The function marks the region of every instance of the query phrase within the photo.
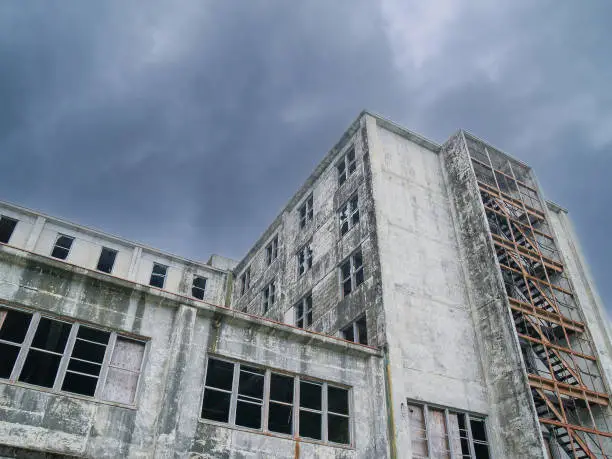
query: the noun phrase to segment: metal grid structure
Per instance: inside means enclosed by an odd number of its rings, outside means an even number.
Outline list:
[[[600,365],[596,357],[593,345],[546,217],[541,199],[529,168],[468,134],[464,133],[502,275],[532,394],[542,431],[552,458],[612,458],[612,435],[610,427],[609,395],[604,384]]]

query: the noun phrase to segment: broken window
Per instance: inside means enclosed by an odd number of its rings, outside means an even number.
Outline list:
[[[294,434],[294,419],[299,416],[299,437],[314,439],[343,444],[350,444],[351,440],[350,429],[349,390],[318,381],[301,379],[300,377],[277,373],[248,365],[236,363],[210,357],[208,361],[202,409],[202,418],[248,428],[289,435]],[[267,413],[267,422],[263,423],[263,413]],[[266,403],[268,410],[263,410]]]
[[[247,267],[245,271],[241,276],[241,285],[240,292],[241,296],[245,294],[248,290],[250,287],[250,267]]]
[[[4,216],[0,216],[0,243],[8,243],[13,233],[18,221],[14,219]]]
[[[484,419],[470,415],[466,413],[456,412],[448,409],[413,403],[408,403],[409,417],[413,454],[413,458],[427,458],[432,457],[444,459],[456,458],[467,459],[489,459],[489,452]]]
[[[97,270],[107,273],[111,273],[115,262],[116,256],[118,252],[116,250],[105,247],[102,248],[100,255],[97,266]]]
[[[359,223],[360,215],[359,210],[359,206],[358,195],[356,194],[348,200],[341,208],[339,212],[340,232],[342,237],[352,228]]]
[[[204,299],[206,284],[207,279],[199,276],[194,276],[192,286],[192,297],[202,300]]]
[[[313,318],[312,307],[312,294],[310,293],[303,297],[295,306],[295,312],[296,326],[300,328],[307,328],[312,325]]]
[[[312,267],[312,263],[313,253],[311,243],[308,243],[298,251],[297,257],[298,265],[298,275],[302,275]]]
[[[43,316],[39,313],[33,313],[10,309],[0,309],[0,377],[56,390],[84,395],[127,404],[133,404],[144,354],[145,343],[131,339],[106,331],[87,326]],[[100,382],[104,374],[106,378],[103,391]],[[112,350],[112,357],[108,359],[109,350]]]
[[[338,174],[338,179],[339,185],[342,185],[347,179],[356,169],[356,165],[355,150],[352,146],[348,151],[340,160],[336,165],[337,170]]]
[[[154,263],[150,279],[149,285],[160,288],[164,288],[168,268],[169,267],[158,263]]]
[[[276,292],[275,281],[272,281],[264,288],[263,293],[263,309],[265,314],[275,303],[276,297]]]
[[[311,194],[302,205],[299,209],[300,225],[300,229],[304,229],[313,219],[313,195]]]
[[[74,238],[70,236],[59,234],[57,238],[53,249],[51,255],[52,257],[64,260],[68,257]]]
[[[367,329],[366,316],[364,315],[358,319],[351,323],[341,330],[341,335],[345,340],[367,345],[368,343]]]
[[[269,265],[277,258],[278,254],[278,236],[275,236],[266,248],[266,261],[267,265]]]
[[[363,262],[361,248],[355,252],[340,265],[340,271],[343,297],[346,296],[356,289],[364,281]]]

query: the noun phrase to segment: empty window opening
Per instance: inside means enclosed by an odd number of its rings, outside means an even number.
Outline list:
[[[240,371],[236,411],[236,425],[256,429],[261,429],[262,414],[264,385],[264,371],[256,368],[240,365]]]
[[[168,266],[156,263],[154,263],[150,279],[149,285],[160,288],[164,288],[168,267]]]
[[[230,404],[232,395],[234,371],[234,364],[220,360],[209,358],[208,361],[203,405],[202,410],[202,418],[208,419],[221,422],[229,422]]]
[[[276,297],[276,292],[275,281],[272,281],[264,288],[263,293],[263,309],[265,314],[275,303]]]
[[[270,389],[268,417],[268,430],[274,432],[292,435],[293,431],[293,408],[294,386],[294,378],[288,376],[272,373],[270,377]]]
[[[356,194],[348,200],[341,208],[339,212],[340,232],[342,237],[352,228],[358,224],[360,219],[359,206],[358,195]]]
[[[14,219],[4,216],[0,216],[0,243],[8,243],[13,233],[18,221]]]
[[[361,344],[367,345],[368,343],[366,316],[364,315],[358,319],[351,323],[341,330],[341,335],[345,340],[350,341]]]
[[[271,242],[270,242],[266,248],[266,261],[267,265],[270,265],[278,256],[278,236],[275,236]]]
[[[328,440],[331,442],[346,444],[350,444],[350,432],[349,403],[348,390],[331,386],[328,386],[327,398],[328,402],[327,417]]]
[[[67,258],[74,240],[74,238],[69,236],[59,234],[57,238],[53,249],[51,255],[52,257],[64,260]]]
[[[202,277],[195,276],[193,280],[192,289],[192,296],[195,298],[202,300],[204,299],[206,284],[207,279]]]
[[[313,321],[312,302],[312,294],[310,293],[303,297],[295,306],[295,312],[296,326],[300,328],[307,328],[311,326]]]
[[[103,247],[101,251],[97,266],[97,270],[107,273],[111,273],[115,262],[116,257],[118,252],[115,250],[105,247]]]
[[[340,265],[340,271],[342,286],[342,291],[343,297],[349,294],[364,282],[363,261],[361,250],[361,248],[354,253]]]
[[[0,378],[13,378],[25,383],[127,404],[133,403],[144,355],[145,343],[118,335],[114,333],[78,324],[43,317],[39,314],[10,309],[0,309]],[[99,378],[107,374],[103,389]],[[108,362],[107,355],[112,349],[112,356]],[[16,359],[20,352],[25,358]]]
[[[299,250],[297,255],[298,267],[298,275],[302,275],[312,267],[312,263],[313,253],[311,243],[307,243],[303,248]]]
[[[250,268],[249,266],[241,276],[241,283],[240,292],[241,296],[245,294],[248,290],[250,287]]]
[[[300,229],[304,229],[313,219],[313,197],[314,196],[310,195],[299,209],[300,225]]]
[[[338,179],[339,185],[342,185],[352,173],[354,173],[356,169],[356,163],[355,152],[354,147],[351,147],[347,153],[340,159],[336,166],[338,174]]]
[[[300,381],[300,404],[299,433],[301,437],[316,439],[322,439],[322,384],[305,381]]]

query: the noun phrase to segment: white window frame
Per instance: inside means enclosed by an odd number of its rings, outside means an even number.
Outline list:
[[[339,228],[340,236],[341,238],[348,234],[352,228],[358,226],[361,219],[359,203],[359,197],[358,193],[354,193],[350,198],[345,201],[338,211]],[[346,223],[347,230],[343,232],[343,227]]]
[[[336,162],[336,168],[338,179],[338,185],[341,186],[346,183],[351,175],[356,172],[357,167],[357,159],[356,155],[355,146],[351,145],[342,156],[339,161]],[[353,158],[351,159],[348,157],[352,154]]]
[[[13,310],[32,315],[24,340],[21,344],[0,340],[0,342],[19,347],[19,352],[10,375],[8,379],[0,379],[2,381],[17,385],[21,385],[43,391],[48,391],[65,395],[90,399],[132,407],[136,406],[141,385],[144,366],[148,356],[148,340],[125,335],[108,329],[87,323],[83,323],[32,310],[21,308],[9,307],[0,303],[0,310]],[[82,360],[72,355],[80,326],[97,330],[102,332],[109,333],[109,339],[106,345],[104,357],[100,365],[101,369],[97,378],[96,388],[93,396],[62,390],[62,386],[67,372],[80,374],[79,372],[67,369],[71,359],[76,360]],[[107,382],[108,371],[111,366],[111,359],[118,338],[137,342],[143,344],[143,354],[138,371],[123,369],[122,370],[139,374],[132,403],[128,404],[103,398],[103,392]],[[31,349],[61,356],[54,382],[52,388],[19,381],[27,357]],[[43,318],[58,322],[70,324],[71,328],[63,353],[39,349],[32,346],[35,334],[41,319]],[[81,337],[77,339],[87,341]],[[93,376],[82,373],[87,376]]]
[[[353,392],[352,388],[345,385],[320,380],[304,376],[292,374],[279,370],[267,368],[256,364],[239,362],[216,355],[209,355],[206,361],[206,368],[202,393],[200,399],[200,411],[199,418],[201,422],[244,429],[252,432],[289,438],[299,438],[306,441],[324,444],[339,445],[346,447],[354,447],[354,423]],[[237,425],[235,421],[238,393],[238,384],[241,365],[258,368],[264,371],[264,389],[261,427],[257,429]],[[208,373],[210,359],[223,361],[234,365],[228,422],[217,421],[201,417],[205,393],[208,386],[205,385]],[[292,406],[292,430],[291,435],[269,430],[268,426],[270,399],[270,382],[271,374],[276,374],[293,378],[294,382],[294,389],[293,400],[291,404],[275,401],[271,402]],[[299,436],[299,414],[300,410],[316,412],[321,412],[321,440]],[[322,398],[321,411],[300,407],[300,385],[301,381],[322,385]],[[328,414],[348,417],[348,425],[349,443],[337,443],[328,440]],[[339,414],[328,410],[328,386],[347,391],[348,415]],[[211,390],[229,393],[229,391],[210,387]]]
[[[296,255],[297,261],[297,269],[298,277],[302,276],[312,268],[313,256],[312,241],[310,241],[299,249]]]
[[[165,287],[165,283],[167,279],[169,269],[168,265],[161,264],[163,263],[154,262],[153,265],[150,278],[149,281],[149,286],[151,286],[157,288],[164,289]],[[163,279],[162,280],[162,285],[160,286],[152,285],[151,282],[152,282],[154,277]],[[164,273],[163,275],[158,273],[154,273],[156,265],[157,266],[163,267],[165,268]]]
[[[206,288],[208,283],[208,278],[204,277],[200,275],[194,275],[192,281],[191,292],[190,292],[192,297],[200,300],[204,300],[206,292]],[[204,281],[204,287],[195,286],[196,280],[200,279]],[[201,291],[202,297],[203,298],[199,298],[194,295],[193,292],[194,289],[200,291]]]
[[[278,258],[278,235],[275,235],[274,237],[269,243],[266,247],[266,265],[269,266]]]
[[[313,311],[312,292],[305,295],[294,305],[295,315],[295,326],[299,328],[306,329],[312,326],[313,320]],[[300,315],[299,311],[300,306],[302,310]],[[300,325],[300,321],[303,323]]]
[[[276,279],[271,280],[262,291],[263,305],[263,314],[267,313],[276,303],[276,299],[278,292],[277,293]]]
[[[314,205],[313,195],[311,192],[310,195],[306,198],[302,204],[298,209],[299,227],[300,231],[306,229],[312,222],[314,218],[314,213],[313,209]]]
[[[359,247],[340,263],[338,271],[339,275],[341,298],[344,298],[353,293],[361,285],[365,282],[365,274],[363,252],[361,247]],[[343,267],[349,262],[349,275],[345,276],[343,273]],[[351,288],[349,292],[345,293],[344,285],[349,279]],[[357,266],[356,263],[356,259],[359,254],[361,261],[361,265]],[[357,282],[359,273],[361,273],[361,282]]]
[[[75,241],[75,237],[62,233],[58,233],[51,251],[51,257],[60,260],[67,260],[70,254]],[[61,250],[66,250],[66,254],[64,258],[55,257],[53,254],[56,248],[63,249]],[[70,247],[65,247],[58,244],[59,239],[63,237],[70,239]]]

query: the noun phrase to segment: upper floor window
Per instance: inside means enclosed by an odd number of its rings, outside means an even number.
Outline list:
[[[440,407],[435,407],[422,404],[409,402],[408,409],[410,428],[412,443],[413,458],[425,458],[454,457],[464,459],[490,459],[485,422],[483,418],[469,414]]]
[[[351,444],[351,418],[349,402],[349,389],[318,381],[290,375],[277,373],[271,370],[209,357],[207,367],[203,404],[201,414],[202,418],[265,432],[297,436],[332,443]],[[296,425],[295,419],[299,419],[299,429]]]
[[[267,265],[270,265],[278,256],[278,236],[275,236],[266,248],[266,261]]]
[[[202,300],[204,299],[206,285],[207,279],[203,277],[194,276],[192,286],[192,297]]]
[[[351,323],[341,330],[341,334],[344,339],[350,341],[361,344],[368,345],[368,340],[366,318],[364,314],[363,316],[356,320]]]
[[[264,313],[268,311],[275,303],[276,297],[276,290],[275,281],[271,281],[263,290],[263,307]]]
[[[355,150],[352,146],[348,151],[340,160],[336,165],[337,170],[338,174],[338,179],[339,185],[342,185],[352,173],[354,173],[356,169],[356,165]]]
[[[302,328],[307,328],[312,325],[313,320],[312,303],[312,294],[309,294],[303,297],[295,306],[295,323],[297,327]]]
[[[313,219],[313,195],[311,194],[302,205],[299,209],[300,225],[300,229],[305,228]]]
[[[166,278],[167,274],[168,266],[154,262],[152,272],[150,278],[149,285],[160,288],[164,288]]]
[[[345,297],[357,288],[364,280],[363,261],[361,249],[359,249],[340,264],[340,271],[343,297]]]
[[[302,275],[312,267],[312,263],[313,253],[311,243],[308,243],[298,251],[297,255],[298,269],[298,275]]]
[[[52,389],[56,391],[68,392],[126,404],[134,403],[143,360],[145,343],[116,333],[80,324],[41,315],[40,313],[0,307],[0,378],[16,381]]]
[[[59,234],[55,242],[51,255],[53,257],[64,260],[67,258],[74,240],[74,237],[69,236],[61,234]]]
[[[247,267],[243,274],[241,275],[240,282],[240,292],[241,296],[245,294],[248,290],[250,287],[250,267]]]
[[[18,222],[17,220],[4,216],[0,216],[0,243],[8,243],[11,237]]]
[[[97,266],[97,270],[107,273],[111,273],[115,262],[116,256],[118,252],[116,250],[105,247],[103,247],[101,251]]]
[[[339,212],[339,216],[340,228],[341,236],[343,236],[353,227],[358,224],[360,219],[359,204],[358,196],[359,195],[355,194],[342,206]]]

